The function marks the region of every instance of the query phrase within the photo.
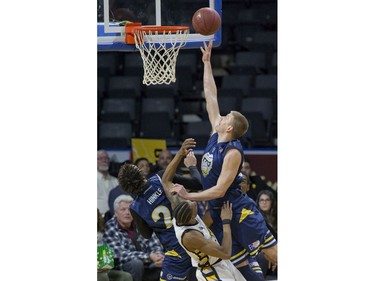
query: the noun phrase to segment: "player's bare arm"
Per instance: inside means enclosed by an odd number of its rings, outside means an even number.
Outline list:
[[[230,224],[227,222],[232,220],[232,204],[229,202],[224,202],[221,212],[221,218],[223,221],[223,238],[222,245],[217,244],[211,240],[205,239],[201,233],[195,230],[188,232],[183,236],[182,241],[184,245],[188,250],[193,251],[198,250],[210,256],[218,257],[224,259],[228,259],[231,257],[232,247],[232,241]]]
[[[192,251],[198,250],[210,256],[213,256],[218,257],[224,259],[228,259],[231,257],[231,253],[228,253],[222,246],[215,242],[210,240],[205,239],[201,233],[195,230],[191,230],[185,234],[184,235],[182,239],[183,244],[188,250],[194,252]]]
[[[215,187],[222,191],[223,192],[221,197],[224,196],[230,185],[231,185],[238,174],[238,170],[242,163],[242,156],[239,150],[235,149],[229,149],[226,154],[224,158],[224,159],[221,172],[216,185]]]
[[[262,249],[262,253],[263,252],[266,259],[270,262],[273,267],[276,267],[277,265],[277,245],[274,246],[270,248]]]
[[[234,180],[238,173],[238,169],[242,161],[241,154],[237,149],[230,149],[226,154],[223,163],[222,169],[216,185],[212,187],[201,192],[188,193],[184,187],[175,185],[171,190],[171,192],[176,192],[180,196],[185,199],[196,201],[204,201],[223,197]]]
[[[213,75],[212,71],[211,62],[211,52],[213,43],[212,39],[208,45],[204,41],[204,47],[205,48],[201,47],[202,55],[202,60],[204,64],[204,68],[203,83],[206,102],[206,106],[209,118],[212,128],[211,135],[215,131],[215,127],[218,122],[220,117],[220,113],[219,108],[217,97],[217,89]]]
[[[173,182],[172,181],[174,176],[176,172],[176,170],[181,160],[192,151],[192,148],[195,147],[196,143],[194,139],[190,138],[187,138],[183,143],[180,149],[167,167],[162,177],[162,183],[164,191],[167,197],[171,203],[172,209],[174,209],[176,205],[180,202],[180,200],[177,195],[178,194],[172,194],[171,190],[174,186]]]

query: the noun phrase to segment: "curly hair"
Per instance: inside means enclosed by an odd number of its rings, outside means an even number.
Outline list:
[[[121,188],[126,192],[127,192],[134,197],[143,192],[143,191],[146,186],[146,182],[147,182],[146,178],[142,175],[141,170],[136,166],[132,164],[125,164],[120,167],[118,175],[118,180]]]
[[[176,206],[173,212],[173,216],[176,220],[177,224],[181,225],[185,225],[186,224],[191,220],[193,213],[191,208],[190,207],[188,202],[186,201],[182,201]]]

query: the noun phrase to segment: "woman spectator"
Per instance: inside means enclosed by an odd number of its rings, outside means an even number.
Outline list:
[[[276,239],[277,235],[277,212],[276,201],[274,195],[271,191],[267,190],[263,190],[259,192],[256,202],[258,207],[258,208],[264,217],[268,227]]]

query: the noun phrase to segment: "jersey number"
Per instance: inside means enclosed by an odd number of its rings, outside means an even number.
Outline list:
[[[172,220],[172,216],[170,211],[167,207],[158,205],[153,211],[152,214],[152,219],[156,222],[163,218],[164,221],[165,226],[166,224],[166,229],[168,229],[173,226]],[[163,216],[160,215],[162,214]]]

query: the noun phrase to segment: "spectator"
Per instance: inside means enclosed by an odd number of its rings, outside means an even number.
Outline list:
[[[244,160],[242,167],[241,172],[249,177],[249,186],[248,191],[245,193],[256,202],[259,192],[263,190],[267,190],[273,193],[276,200],[277,196],[277,195],[276,191],[271,188],[262,178],[253,171],[252,171],[250,162],[248,160]]]
[[[276,201],[274,195],[271,191],[267,190],[263,190],[259,192],[256,202],[258,207],[266,221],[268,227],[275,237],[276,238],[277,237],[276,232],[277,234],[277,210]]]
[[[155,174],[162,170],[164,170],[171,161],[173,157],[172,153],[168,150],[166,149],[162,151],[161,151],[159,155],[155,166],[154,166],[152,170],[152,174]]]
[[[160,168],[161,169],[166,169],[166,168],[171,161],[173,157],[172,153],[168,150],[162,150],[158,157],[157,164]]]
[[[121,195],[131,195],[121,189],[120,184],[113,189],[110,191],[108,199],[109,211],[108,213],[107,211],[105,218],[105,222],[107,221],[114,216],[115,213],[114,208],[114,203],[116,198]]]
[[[114,201],[115,216],[110,219],[105,225],[104,240],[107,245],[111,246],[114,250],[115,256],[118,260],[119,266],[122,270],[130,272],[134,281],[158,281],[161,271],[162,264],[164,259],[163,249],[158,238],[154,235],[149,239],[144,238],[138,231],[133,221],[133,218],[130,212],[130,206],[133,201],[132,197],[128,195],[121,195]]]
[[[136,159],[134,163],[142,172],[142,173],[147,179],[150,175],[150,169],[151,171],[150,163],[148,159],[144,157],[143,157]]]
[[[111,269],[104,270],[98,269],[97,276],[97,280],[100,281],[133,281],[131,274],[127,272],[121,270]],[[98,246],[103,244],[104,223],[102,215],[99,210],[98,208],[97,210],[97,244]]]
[[[240,185],[242,192],[242,193],[247,194],[249,191],[249,178],[246,174],[242,172],[242,180],[240,184]]]
[[[103,150],[99,150],[97,153],[97,207],[103,216],[109,209],[108,200],[110,191],[118,185],[118,181],[116,177],[111,176],[109,173],[109,167],[110,159],[107,152]]]
[[[250,177],[252,172],[250,162],[248,160],[244,159],[242,166],[242,170],[241,171],[242,173],[248,175],[246,176]]]

